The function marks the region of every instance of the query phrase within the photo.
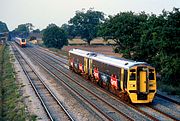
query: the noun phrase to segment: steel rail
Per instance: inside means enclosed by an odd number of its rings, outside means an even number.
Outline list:
[[[147,105],[148,107],[160,113],[161,114],[165,115],[167,117],[176,121],[176,120],[180,120],[176,118],[166,113],[165,113],[162,111],[149,105]]]
[[[65,58],[67,57],[59,54],[57,54],[49,50],[43,48],[44,47],[40,47],[38,48],[42,48],[40,49],[39,50],[43,49],[41,50],[43,50],[50,53],[55,55],[59,57],[63,57],[61,58],[66,59],[69,57]]]
[[[55,69],[59,72],[66,76],[66,77],[80,86],[84,89],[86,90],[94,96],[104,102],[109,106],[113,108],[115,110],[120,113],[122,113],[122,115],[126,115],[127,117],[127,114],[125,114],[118,110],[116,107],[112,106],[112,104],[111,104],[100,97],[96,94],[94,93],[90,90],[79,83],[75,81],[70,77],[68,76],[70,75],[68,75],[56,67],[52,65],[49,64],[49,65]],[[136,109],[137,108],[130,106],[132,107],[130,108],[134,108],[137,112],[138,110],[139,112],[153,120],[159,120],[157,118],[153,117],[150,115],[140,110]],[[48,64],[47,62],[45,62],[43,58],[41,57],[40,56],[40,55],[37,57],[41,58],[42,62],[43,61]],[[29,50],[27,51],[30,51],[30,52],[35,54],[35,53],[31,51]],[[127,103],[124,105],[126,105],[131,106],[129,105]],[[58,64],[61,66],[63,65]]]
[[[20,58],[16,56],[18,55],[16,54],[15,54],[17,51],[14,46],[15,45],[10,44],[14,52],[16,58],[18,61],[18,62],[20,65],[27,78],[31,84],[32,88],[33,86],[33,90],[34,90],[42,105],[45,110],[45,111],[50,119],[52,121],[53,121],[53,119],[50,113],[43,100],[36,89],[32,82],[31,78],[30,77],[25,69],[25,68],[22,63],[21,61],[20,63]]]
[[[65,81],[58,77],[56,73],[53,72],[42,64],[40,63],[43,61],[39,62],[41,61],[36,58],[32,57],[37,63],[49,73],[60,82],[62,82],[64,86],[72,92],[73,90],[73,93],[77,95],[83,99],[87,102],[94,108],[99,112],[105,117],[109,120],[112,121],[113,121],[113,119],[109,117],[103,112],[99,109],[92,103],[86,99],[83,95],[78,92],[67,84],[66,83]],[[49,65],[48,63],[47,65]]]
[[[174,120],[178,120],[176,118],[168,114],[163,112],[160,110],[148,105],[148,107],[158,112],[163,115],[165,115],[165,116]],[[164,99],[179,105],[180,103],[179,102],[165,96],[159,94],[155,94],[158,96]],[[40,52],[44,54],[44,56],[48,57],[46,56],[49,56],[53,58],[53,59],[49,58],[49,59],[53,60],[54,59],[58,61],[62,63],[67,65],[67,63],[65,63],[62,61],[50,55],[45,55],[42,51]],[[136,106],[131,105],[125,102],[126,104],[134,108],[145,115],[147,114],[147,113],[143,111],[138,109],[137,107],[136,109]],[[61,64],[58,65],[63,66]],[[58,64],[57,61],[56,63]],[[156,120],[158,119],[153,119]]]
[[[172,102],[178,105],[180,105],[180,102],[179,102],[168,97],[160,94],[158,93],[156,93],[156,97],[157,96],[166,100],[170,102]]]
[[[50,89],[44,82],[35,70],[31,67],[29,62],[26,61],[24,57],[20,54],[19,49],[18,52],[19,54],[27,64],[38,78],[46,88],[48,91],[50,93],[57,103],[63,110],[68,117],[71,121],[75,121],[74,120],[72,117],[61,103],[53,93]],[[47,112],[49,117],[50,117],[50,120],[54,120],[53,119],[49,111],[48,110],[48,109],[40,95],[32,81],[29,75],[28,74],[28,73],[24,67],[25,66],[22,66],[22,62],[19,61],[21,60],[17,60],[21,63],[21,67],[23,68],[23,70],[28,78],[28,79],[33,87],[33,88],[38,96],[40,100],[43,105],[43,106]]]
[[[43,55],[47,55],[46,54],[51,57],[58,61],[59,61],[67,65],[69,64],[64,62],[63,61],[58,59],[54,57],[55,56],[59,58],[66,60],[68,63],[68,57],[66,58],[64,58],[64,56],[59,54],[59,55],[52,52],[48,50],[46,50],[41,47],[40,48],[44,49],[42,50],[38,48],[34,48],[32,49],[39,51],[37,52],[41,52]],[[54,56],[52,56],[53,54]],[[52,54],[52,55],[51,56],[51,54]]]

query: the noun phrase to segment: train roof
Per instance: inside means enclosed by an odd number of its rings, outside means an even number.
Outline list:
[[[26,38],[15,37],[15,39],[24,39]]]
[[[134,66],[139,65],[149,65],[145,62],[140,62],[129,60],[123,58],[119,58],[107,56],[99,53],[86,51],[85,50],[75,49],[71,49],[69,52],[77,55],[93,59],[94,60],[105,63],[111,65],[122,68],[128,69]]]

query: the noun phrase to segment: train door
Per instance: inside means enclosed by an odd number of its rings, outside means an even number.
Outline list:
[[[143,92],[141,93],[147,92],[147,68],[141,68],[143,67],[139,68],[138,69],[138,81],[139,85],[138,83],[139,88],[139,92]]]
[[[127,77],[128,75],[127,70],[123,69],[121,71],[121,89],[125,90],[126,88],[127,90]]]
[[[84,57],[84,71],[86,75],[88,72],[88,58]]]
[[[89,73],[92,77],[93,72],[91,71],[93,70],[92,67],[92,59],[89,59]]]

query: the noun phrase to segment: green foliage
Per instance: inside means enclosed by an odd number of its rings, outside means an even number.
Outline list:
[[[84,10],[80,11],[76,11],[76,15],[72,18],[69,20],[69,24],[71,25],[64,25],[63,27],[68,33],[71,37],[79,36],[84,39],[90,44],[90,42],[93,38],[97,37],[97,33],[99,25],[104,21],[104,13],[97,11],[95,11],[91,9],[90,9],[88,10],[86,11],[88,12],[82,11]]]
[[[1,51],[0,56],[1,59],[0,60],[1,69],[3,69],[3,74],[1,71],[0,86],[1,93],[0,102],[0,110],[2,111],[0,116],[0,120],[4,121],[8,120],[10,121],[12,120],[17,121],[21,121],[26,120],[25,105],[24,107],[23,101],[20,95],[18,86],[15,81],[14,75],[14,71],[12,65],[12,64],[10,61],[10,57],[8,48],[7,47],[3,50],[5,51]]]
[[[28,33],[33,30],[33,26],[34,27],[32,23],[25,23],[27,24],[22,24],[18,25],[17,29],[16,27],[14,31],[16,32],[23,33]]]
[[[126,58],[132,58],[132,57],[131,53],[134,52],[134,47],[139,43],[142,31],[141,29],[142,23],[146,21],[147,19],[147,15],[143,12],[140,14],[135,14],[132,12],[123,12],[113,16],[115,17],[109,16],[109,17],[104,24],[102,24],[98,33],[100,35],[106,39],[113,39],[117,44],[115,51],[116,52],[122,53]]]
[[[63,24],[61,27],[67,34],[68,39],[72,39],[77,36],[77,31],[75,31],[75,29],[74,25]]]
[[[176,87],[180,86],[180,35],[180,12],[178,8],[174,8],[172,12],[168,12],[164,10],[161,15],[157,16],[153,14],[152,15],[148,15],[143,12],[139,14],[135,14],[131,12],[126,12],[120,13],[114,16],[109,17],[104,24],[102,24],[98,33],[106,39],[113,38],[117,45],[115,48],[115,52],[121,53],[124,57],[139,61],[145,61],[151,64],[156,67],[157,72],[161,75],[161,81],[168,85],[176,86]]]
[[[11,36],[12,37],[18,37],[16,36],[23,38],[27,38],[28,37],[30,32],[32,31],[34,27],[32,23],[25,23],[27,24],[22,24],[18,25],[17,29],[16,27],[13,31],[12,30],[10,34]]]
[[[175,9],[171,12],[164,11],[161,15],[157,17],[153,15],[148,20],[144,25],[144,31],[141,37],[141,42],[137,48],[136,53],[134,56],[138,61],[140,59],[151,63],[157,68],[157,70],[161,76],[161,81],[162,81],[167,84],[169,84],[175,86],[180,86],[180,52],[180,37],[179,39],[180,31],[180,14],[179,9],[173,8]]]
[[[48,47],[52,47],[61,49],[63,46],[68,44],[67,37],[67,36],[64,30],[60,28],[54,24],[50,24],[44,31],[43,34],[43,38],[44,44]]]
[[[35,33],[39,33],[42,32],[38,29],[36,29],[31,32]]]
[[[0,22],[0,32],[9,32],[8,28],[7,27],[6,23],[3,23],[1,20]]]

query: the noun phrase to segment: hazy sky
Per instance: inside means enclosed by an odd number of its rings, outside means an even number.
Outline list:
[[[63,24],[68,22],[68,20],[74,16],[76,10],[82,10],[84,7],[87,11],[89,8],[93,8],[96,10],[101,11],[108,15],[114,15],[120,12],[127,11],[133,11],[137,13],[143,11],[147,13],[151,13],[159,14],[161,13],[163,9],[170,11],[172,11],[173,7],[175,7],[180,8],[180,0],[0,0],[0,21],[1,21],[5,22],[10,30],[12,30],[18,26],[19,24],[26,23],[32,23],[36,28],[43,29],[50,23],[54,23],[59,26]]]

